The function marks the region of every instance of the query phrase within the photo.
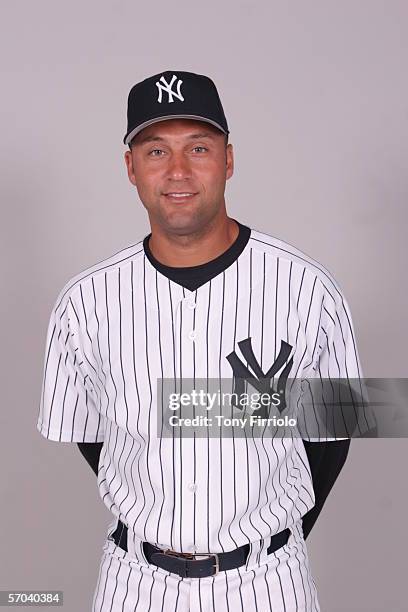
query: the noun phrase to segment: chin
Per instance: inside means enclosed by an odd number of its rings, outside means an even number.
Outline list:
[[[200,213],[197,209],[187,208],[187,207],[183,209],[181,205],[179,209],[167,210],[163,210],[161,215],[164,222],[170,225],[176,225],[191,224],[196,219],[200,217]]]
[[[206,221],[202,217],[197,211],[192,212],[182,211],[176,211],[170,215],[166,215],[163,225],[167,231],[181,235],[184,234],[189,234],[194,232],[206,225]]]

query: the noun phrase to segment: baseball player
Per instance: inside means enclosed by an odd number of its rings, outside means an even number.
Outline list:
[[[165,71],[135,84],[128,97],[125,161],[129,178],[148,214],[151,233],[70,279],[57,296],[48,325],[43,380],[37,428],[44,437],[59,442],[75,442],[96,473],[100,497],[114,517],[107,531],[91,611],[226,612],[230,610],[287,612],[320,610],[316,586],[311,571],[305,540],[346,458],[350,441],[347,437],[308,440],[306,436],[219,436],[167,435],[162,422],[163,398],[158,381],[173,380],[180,390],[186,381],[216,381],[230,393],[240,376],[271,380],[282,372],[297,379],[362,377],[349,307],[336,280],[321,264],[285,241],[243,224],[227,215],[224,193],[226,181],[233,175],[233,147],[228,141],[229,130],[217,89],[209,77],[189,72]]]

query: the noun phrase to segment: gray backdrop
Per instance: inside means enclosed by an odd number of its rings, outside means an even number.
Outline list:
[[[135,0],[72,2],[40,0],[3,3],[1,34],[2,92],[1,134],[2,198],[1,251],[2,392],[1,426],[0,589],[64,589],[67,612],[90,609],[106,529],[111,517],[97,494],[96,478],[74,444],[47,442],[36,430],[47,321],[57,293],[70,276],[141,238],[149,232],[147,215],[127,177],[123,156],[127,95],[133,83],[162,70],[189,70],[210,75],[216,83],[225,108],[235,152],[235,174],[227,184],[226,198],[230,217],[291,242],[325,265],[338,280],[350,304],[365,377],[406,377],[407,324],[406,223],[408,130],[407,37],[408,4],[402,0],[292,1],[154,2],[151,7]],[[323,612],[406,610],[407,486],[405,473],[407,441],[395,440],[355,440],[345,467],[307,544],[317,587]]]

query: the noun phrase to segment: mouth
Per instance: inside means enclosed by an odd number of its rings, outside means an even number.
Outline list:
[[[165,193],[163,194],[168,200],[176,202],[188,201],[194,198],[197,194],[198,193],[188,192],[168,192],[170,193]]]

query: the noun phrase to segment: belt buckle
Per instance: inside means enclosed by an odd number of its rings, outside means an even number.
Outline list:
[[[213,576],[218,574],[219,572],[219,558],[217,553],[214,553],[204,552],[202,553],[192,553],[194,557],[201,556],[208,557],[214,557],[215,561],[215,563],[211,566],[215,568],[215,572],[211,575]]]
[[[170,549],[163,550],[163,554],[170,555],[168,556],[183,557],[193,561],[195,557],[214,557],[215,562],[212,566],[216,570],[211,576],[219,574],[219,558],[217,553],[201,552],[203,553],[182,553],[174,551]]]

